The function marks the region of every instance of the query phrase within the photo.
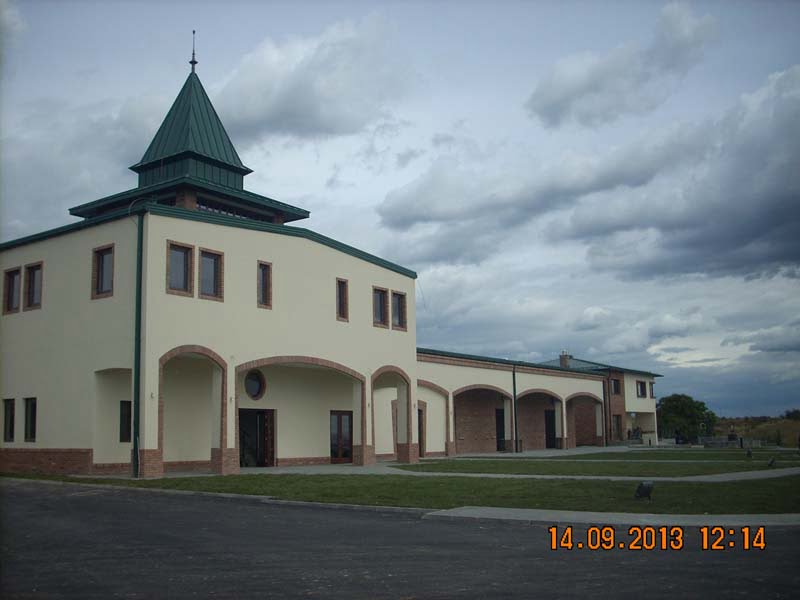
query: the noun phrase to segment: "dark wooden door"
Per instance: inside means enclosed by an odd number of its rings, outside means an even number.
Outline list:
[[[275,443],[275,412],[273,409],[263,410],[263,451],[263,466],[275,466],[276,462]]]
[[[331,411],[330,416],[330,425],[331,463],[352,463],[352,431],[353,415],[352,411]]]
[[[239,429],[240,467],[254,467],[275,466],[275,409],[239,409]]]
[[[495,409],[496,430],[496,441],[497,439],[496,449],[500,452],[505,451],[505,422],[504,409],[500,408]]]
[[[419,451],[419,457],[422,458],[425,456],[425,437],[426,433],[425,431],[424,414],[422,408],[417,410],[418,422],[418,429]]]
[[[556,448],[556,438],[555,415],[555,410],[544,410],[545,426],[545,436],[546,448]]]

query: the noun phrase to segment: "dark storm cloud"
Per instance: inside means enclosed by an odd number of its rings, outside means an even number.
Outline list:
[[[317,138],[361,133],[370,125],[387,117],[394,102],[404,91],[411,78],[405,67],[389,49],[386,28],[375,18],[354,22],[342,22],[329,27],[316,37],[294,38],[281,44],[268,39],[243,59],[223,87],[218,97],[219,110],[230,134],[244,144],[256,142],[270,135],[285,135],[301,138]]]
[[[729,336],[722,340],[722,346],[735,345],[748,345],[751,351],[771,353],[800,353],[800,319],[751,333]]]
[[[663,8],[657,28],[648,46],[643,48],[631,45],[618,47],[604,55],[587,52],[566,57],[558,61],[540,81],[525,105],[531,116],[538,117],[545,126],[557,127],[571,120],[586,126],[594,126],[613,121],[626,114],[646,113],[659,105],[670,95],[677,81],[702,59],[703,51],[713,34],[713,20],[709,17],[696,18],[688,7],[681,4],[669,4]]]

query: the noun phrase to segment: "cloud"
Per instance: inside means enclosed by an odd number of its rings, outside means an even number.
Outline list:
[[[368,18],[357,22],[347,21],[332,25],[316,36],[291,38],[282,43],[267,38],[255,50],[244,57],[221,88],[217,103],[231,136],[245,143],[255,142],[272,135],[286,135],[304,139],[356,134],[391,114],[391,108],[404,93],[411,78],[409,69],[392,52],[387,29],[378,18]]]
[[[538,117],[546,127],[558,127],[572,120],[584,126],[595,126],[614,121],[627,114],[640,114],[650,111],[665,101],[681,78],[702,59],[704,49],[714,35],[714,21],[710,16],[696,17],[687,5],[672,3],[663,8],[654,35],[646,47],[631,45],[621,46],[603,55],[589,52],[568,56],[558,61],[541,79],[525,105],[531,116]]]
[[[595,306],[590,306],[585,309],[575,324],[575,330],[580,331],[596,330],[605,324],[608,323],[612,315],[611,311],[601,307]]]
[[[0,0],[0,33],[2,33],[2,37],[11,36],[24,32],[28,27],[27,23],[13,0]]]
[[[425,151],[421,149],[410,148],[402,152],[396,154],[396,165],[400,168],[404,168],[414,160],[424,155]]]
[[[729,336],[722,340],[722,346],[733,345],[747,345],[750,351],[769,353],[800,353],[800,319],[794,321],[748,333]]]

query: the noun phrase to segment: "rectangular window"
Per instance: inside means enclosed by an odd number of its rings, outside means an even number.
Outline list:
[[[24,310],[29,310],[41,308],[42,298],[42,283],[43,263],[39,262],[25,266],[25,303]]]
[[[611,379],[612,394],[621,394],[621,383],[619,379]]]
[[[272,309],[272,288],[271,263],[268,262],[258,261],[257,268],[257,303],[258,307]]]
[[[388,328],[389,325],[388,320],[389,305],[388,307],[388,289],[373,287],[373,325],[375,326]]]
[[[18,312],[20,307],[21,271],[22,270],[19,267],[5,271],[4,284],[3,313],[9,313]]]
[[[392,294],[392,329],[407,330],[406,300],[406,294],[404,293],[393,291]]]
[[[4,442],[13,442],[15,435],[15,399],[3,399],[4,409]]]
[[[35,442],[36,436],[36,422],[37,414],[36,405],[37,401],[36,398],[25,398],[25,442]]]
[[[641,398],[645,398],[647,396],[646,389],[646,382],[642,381],[636,381],[637,393],[637,397]]]
[[[200,273],[199,277],[200,289],[199,297],[204,299],[223,300],[224,263],[223,254],[218,252],[205,249],[200,249]]]
[[[92,291],[92,299],[96,299],[109,297],[113,295],[114,244],[96,248],[93,251],[92,276],[93,274]]]
[[[193,296],[194,291],[193,284],[193,261],[194,247],[180,244],[168,240],[167,247],[167,292],[178,295]]]
[[[131,442],[131,428],[132,406],[131,401],[120,401],[120,412],[119,435],[119,442]]]
[[[349,309],[348,286],[348,281],[344,279],[336,279],[336,309],[337,319],[345,322],[349,320]]]
[[[650,382],[649,384],[650,398],[655,398],[654,387],[654,382]]]

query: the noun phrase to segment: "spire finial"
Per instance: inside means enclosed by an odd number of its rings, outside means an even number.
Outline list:
[[[195,67],[198,62],[195,58],[195,35],[196,31],[194,30],[192,31],[193,37],[193,43],[192,58],[189,62],[191,66],[191,72],[195,74]]]

